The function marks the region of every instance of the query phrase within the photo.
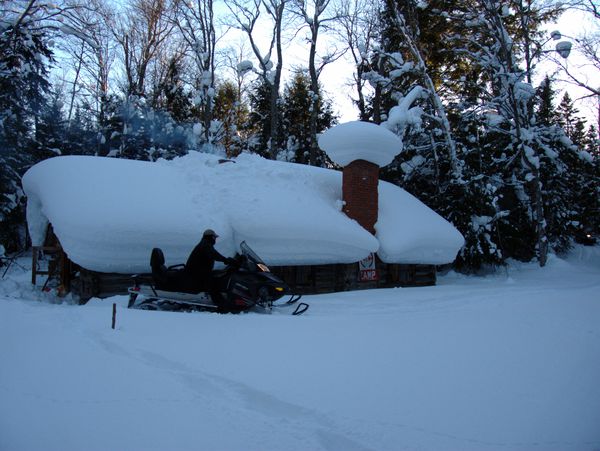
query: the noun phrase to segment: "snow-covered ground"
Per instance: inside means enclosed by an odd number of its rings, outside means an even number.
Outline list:
[[[592,450],[600,448],[600,247],[578,247],[566,261],[552,256],[546,268],[514,263],[507,270],[488,277],[468,277],[451,273],[440,278],[436,287],[360,291],[306,297],[312,308],[303,316],[247,314],[178,313],[126,310],[124,296],[92,301],[86,306],[70,305],[29,286],[29,269],[13,265],[0,284],[0,450],[399,450],[406,449],[509,450]],[[110,328],[113,301],[118,305],[116,331]]]

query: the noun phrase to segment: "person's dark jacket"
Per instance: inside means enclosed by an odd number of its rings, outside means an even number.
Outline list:
[[[193,286],[198,289],[209,289],[211,284],[213,270],[215,261],[226,263],[231,261],[229,258],[225,257],[215,250],[214,246],[215,242],[215,238],[206,235],[195,247],[191,253],[185,265],[185,270],[188,275],[188,279]]]

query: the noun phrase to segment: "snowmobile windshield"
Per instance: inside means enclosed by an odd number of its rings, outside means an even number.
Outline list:
[[[247,245],[245,241],[243,241],[240,245],[240,250],[241,248],[242,255],[244,255],[250,259],[255,263],[258,265],[258,264],[265,265],[265,264],[259,256]]]

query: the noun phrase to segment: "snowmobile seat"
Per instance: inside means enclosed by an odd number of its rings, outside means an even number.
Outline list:
[[[157,289],[168,291],[185,291],[185,282],[186,278],[185,271],[183,271],[184,265],[178,265],[167,268],[165,265],[165,260],[163,252],[160,248],[154,248],[151,253],[150,264],[152,271],[152,278]]]
[[[162,273],[167,271],[165,264],[165,260],[163,252],[160,248],[153,248],[151,255],[150,264],[152,269],[152,273]]]

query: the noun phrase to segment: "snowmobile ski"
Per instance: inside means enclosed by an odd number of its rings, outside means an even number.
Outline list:
[[[290,299],[284,303],[280,304],[273,304],[273,307],[279,308],[282,307],[287,307],[296,304],[302,297],[302,295],[292,295]],[[308,310],[309,304],[302,302],[300,302],[296,307],[291,314],[297,316],[302,314]]]

